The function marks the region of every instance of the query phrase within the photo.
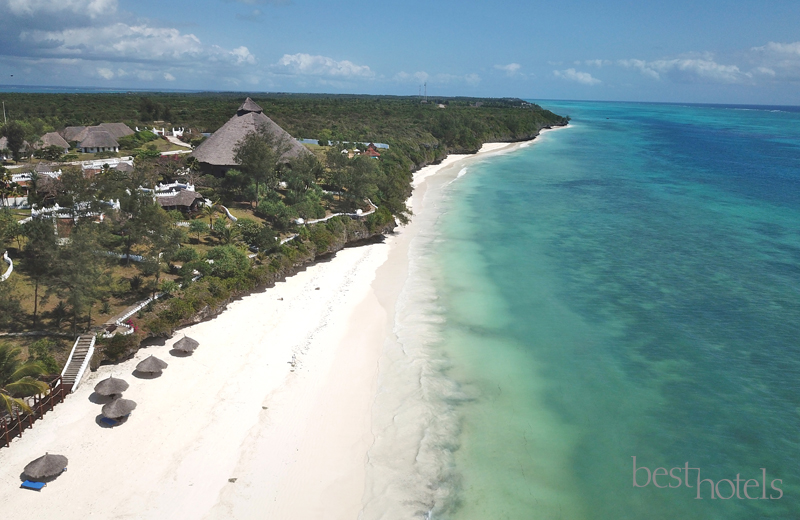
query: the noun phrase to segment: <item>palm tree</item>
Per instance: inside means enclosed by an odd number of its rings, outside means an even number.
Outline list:
[[[207,216],[209,219],[209,226],[211,227],[213,224],[213,217],[217,210],[217,204],[220,202],[217,200],[210,202],[212,204],[206,205],[202,208],[202,212],[203,216]]]
[[[6,410],[10,415],[14,413],[15,407],[31,414],[31,410],[23,398],[44,393],[50,388],[46,383],[39,381],[34,377],[44,374],[46,370],[40,362],[32,361],[22,362],[20,359],[21,349],[7,344],[0,344],[0,410]]]

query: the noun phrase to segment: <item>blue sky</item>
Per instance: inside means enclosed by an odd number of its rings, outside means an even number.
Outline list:
[[[429,95],[510,96],[523,98],[781,104],[800,104],[800,0],[679,0],[664,2],[619,1],[421,1],[358,2],[287,0],[0,0],[0,84],[125,88],[395,94],[417,94],[420,84],[427,82]]]

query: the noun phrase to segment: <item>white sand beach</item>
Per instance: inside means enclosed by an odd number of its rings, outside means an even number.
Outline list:
[[[408,274],[407,250],[416,230],[413,222],[382,243],[345,249],[330,260],[318,263],[270,289],[236,300],[217,318],[183,329],[163,345],[141,349],[133,359],[87,374],[78,390],[6,448],[0,449],[0,509],[5,517],[61,518],[212,519],[340,519],[374,518],[364,507],[368,453],[373,443],[373,410],[382,359],[392,345],[394,305]],[[94,385],[111,374],[131,383],[124,396],[139,404],[127,422],[111,429],[98,425],[101,405],[90,401]],[[68,470],[38,493],[19,488],[22,467],[47,451],[69,457]],[[426,211],[424,200],[426,179],[446,170],[452,173],[464,159],[513,150],[520,144],[486,144],[478,156],[451,156],[441,164],[421,169],[415,176],[415,193],[410,203],[416,215]],[[159,378],[141,380],[131,374],[137,363],[152,354],[170,364]],[[200,347],[189,357],[172,357],[170,349],[184,334],[200,341]]]

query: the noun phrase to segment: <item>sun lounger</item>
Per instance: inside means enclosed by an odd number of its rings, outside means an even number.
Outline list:
[[[120,419],[115,419],[104,417],[101,418],[100,421],[105,424],[111,426],[115,426],[120,424],[129,418],[131,414],[130,413],[126,415],[119,418]]]
[[[35,490],[40,492],[42,488],[46,486],[46,483],[42,482],[38,482],[27,480],[21,484],[21,488]]]

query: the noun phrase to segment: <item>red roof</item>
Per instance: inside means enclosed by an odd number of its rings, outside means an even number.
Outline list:
[[[363,152],[363,156],[364,155],[371,157],[380,157],[380,153],[378,152],[373,148],[369,148]]]

